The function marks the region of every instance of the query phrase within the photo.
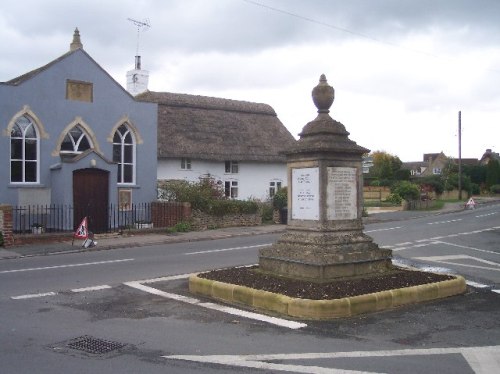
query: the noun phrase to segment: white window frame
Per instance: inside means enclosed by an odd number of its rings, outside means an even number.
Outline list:
[[[282,189],[282,181],[271,181],[269,185],[269,197],[271,198],[278,192],[281,187]]]
[[[116,178],[120,178],[116,183],[121,186],[128,185],[136,185],[136,142],[135,135],[131,128],[127,123],[124,123],[118,127],[113,135],[113,157],[114,155],[114,147],[119,145],[120,149],[120,161],[114,160],[118,165],[119,171]],[[130,165],[132,166],[132,182],[124,182],[125,172],[125,166]],[[125,146],[132,146],[132,162],[125,162]],[[132,140],[132,144],[125,143],[125,139],[128,134],[130,134]],[[117,133],[120,138],[120,143],[114,141],[115,136]],[[123,135],[119,130],[123,127],[121,126],[125,126],[126,130]]]
[[[70,139],[74,150],[64,150],[60,149],[60,154],[65,155],[77,155],[83,153],[83,151],[79,150],[80,145],[82,140],[86,138],[89,145],[89,149],[93,149],[94,145],[92,139],[87,132],[84,127],[79,124],[74,125],[64,136],[61,143],[61,149],[63,143],[68,135]],[[78,128],[82,133],[75,143],[74,138],[70,134],[74,128]]]
[[[40,133],[38,127],[34,121],[27,115],[22,115],[14,122],[14,126],[18,126],[22,132],[22,137],[13,137],[11,129],[10,142],[10,161],[9,165],[10,181],[11,184],[21,184],[25,185],[30,184],[39,184],[40,176]],[[25,154],[26,140],[35,140],[36,146],[36,160],[26,160],[25,158],[26,152]],[[12,159],[12,139],[21,140],[22,142],[22,155],[20,159]],[[26,181],[26,162],[36,162],[36,174],[35,181]],[[22,168],[21,172],[22,176],[22,181],[12,181],[12,162],[22,162]],[[35,134],[35,138],[26,138],[26,131],[31,127],[33,127]],[[30,124],[23,129],[18,123],[21,118],[25,118]]]
[[[239,172],[239,165],[238,161],[225,161],[225,173],[228,174],[238,174]]]
[[[233,199],[237,199],[238,197],[238,192],[239,186],[238,181],[232,180],[226,180],[224,183],[224,193],[226,197]]]
[[[181,158],[181,170],[191,170],[192,168],[192,162],[191,158]]]

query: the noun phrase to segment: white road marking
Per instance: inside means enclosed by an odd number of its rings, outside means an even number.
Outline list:
[[[493,212],[493,213],[478,215],[479,216],[475,216],[475,218],[485,217],[497,214],[497,212]]]
[[[183,254],[186,255],[203,254],[221,252],[237,250],[248,249],[263,247],[272,245],[272,243],[268,243],[268,244],[255,245],[251,246],[245,246],[229,248],[221,249],[208,250],[202,251],[190,252]]]
[[[429,225],[441,224],[457,222],[457,221],[461,221],[463,219],[455,219],[453,220],[441,221],[426,223]]]
[[[209,309],[219,311],[233,315],[265,322],[292,329],[297,329],[308,326],[305,324],[274,317],[264,315],[252,312],[245,311],[234,308],[207,302],[203,302],[195,298],[185,296],[167,292],[144,285],[139,282],[126,282],[125,285],[156,295],[166,298],[199,306]]]
[[[465,255],[451,255],[447,256],[438,256],[416,257],[413,259],[417,260],[422,261],[431,261],[445,264],[450,265],[481,269],[493,271],[500,271],[500,264],[494,262],[471,256]],[[488,267],[469,264],[465,264],[457,262],[451,262],[454,260],[471,260],[493,266],[494,267]]]
[[[480,252],[498,255],[500,255],[500,253],[493,251],[481,249],[473,247],[465,246],[457,244],[440,241],[435,241],[435,243],[445,244],[451,246],[453,246],[461,248],[468,249]]]
[[[320,367],[316,366],[288,364],[268,362],[277,360],[281,361],[290,360],[351,358],[382,357],[394,357],[461,354],[473,371],[477,374],[484,374],[496,372],[500,366],[500,346],[487,346],[485,347],[448,348],[414,349],[371,351],[340,352],[322,353],[281,354],[243,355],[179,355],[161,356],[167,359],[171,359],[224,365],[231,366],[290,372],[303,373],[324,374],[329,373],[333,374],[348,373],[356,374],[367,373],[375,373],[371,372]]]
[[[500,294],[500,289],[492,289],[494,290],[490,290],[493,292]]]
[[[46,267],[28,268],[21,269],[7,270],[0,271],[0,274],[14,273],[21,272],[34,271],[45,270],[49,270],[63,268],[80,267],[85,266],[98,265],[116,263],[125,262],[135,260],[132,258],[127,259],[115,260],[93,262],[85,263],[71,264],[51,266]]]
[[[376,232],[387,231],[399,229],[401,229],[401,227],[390,227],[392,228],[378,229],[366,231],[364,232],[367,233]]]
[[[472,281],[466,281],[466,284],[472,287],[477,288],[489,288],[490,286],[483,284]]]
[[[94,286],[82,288],[73,289],[70,291],[76,293],[83,292],[87,292],[101,290],[113,288],[111,286],[107,285],[101,285],[99,286]]]
[[[11,299],[15,300],[19,300],[37,298],[49,296],[53,296],[57,294],[56,292],[47,292],[45,293],[31,294],[16,296],[11,297]]]

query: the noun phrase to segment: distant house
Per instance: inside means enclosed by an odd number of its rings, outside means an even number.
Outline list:
[[[424,177],[434,175],[441,175],[450,161],[455,164],[458,164],[458,159],[449,158],[442,152],[438,153],[429,153],[423,155],[423,161],[409,162],[403,162],[402,169],[410,170],[411,177]],[[476,159],[467,158],[463,158],[461,161],[462,165],[478,165],[479,161]]]
[[[411,177],[423,177],[433,175],[440,175],[449,161],[449,158],[442,152],[438,153],[429,153],[423,155],[423,161],[409,162],[403,162],[402,169],[410,170]]]
[[[495,160],[500,161],[500,154],[492,151],[491,149],[486,149],[485,153],[482,156],[479,162],[481,166],[482,165],[487,165],[491,160]]]
[[[135,97],[139,100],[158,104],[158,169],[157,176],[159,180],[178,180],[197,181],[201,178],[211,177],[223,187],[227,197],[244,200],[252,198],[265,199],[272,195],[281,187],[285,186],[287,181],[286,158],[280,153],[294,145],[296,141],[278,118],[273,108],[265,104],[194,95],[147,91]]]
[[[73,216],[63,218],[69,227],[77,225],[84,215],[90,216],[94,232],[105,231],[109,221],[107,211],[109,204],[129,204],[133,202],[150,202],[156,198],[156,134],[157,108],[156,104],[135,101],[115,80],[84,51],[78,30],[75,30],[69,51],[46,65],[6,82],[0,83],[0,126],[2,130],[0,141],[1,162],[0,173],[0,202],[16,206],[47,205],[54,204],[71,206]]]

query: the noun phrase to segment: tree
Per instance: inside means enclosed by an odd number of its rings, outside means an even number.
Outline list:
[[[401,181],[394,184],[391,189],[391,192],[400,196],[405,200],[409,201],[412,200],[416,200],[420,198],[420,190],[419,186],[415,184],[408,181]]]
[[[383,151],[377,151],[370,153],[373,160],[373,165],[370,170],[370,174],[376,179],[380,181],[393,181],[397,179],[398,173],[401,170],[402,162],[399,157],[395,156]]]
[[[490,160],[487,165],[486,170],[486,178],[485,182],[488,189],[492,187],[491,186],[495,185],[500,184],[500,163],[496,160]]]

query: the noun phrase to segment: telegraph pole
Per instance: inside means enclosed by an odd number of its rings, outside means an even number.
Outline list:
[[[461,147],[461,111],[459,111],[458,114],[458,143],[459,141],[458,149],[458,153],[459,157],[458,162],[458,187],[459,191],[458,198],[460,200],[462,200],[462,168]]]

